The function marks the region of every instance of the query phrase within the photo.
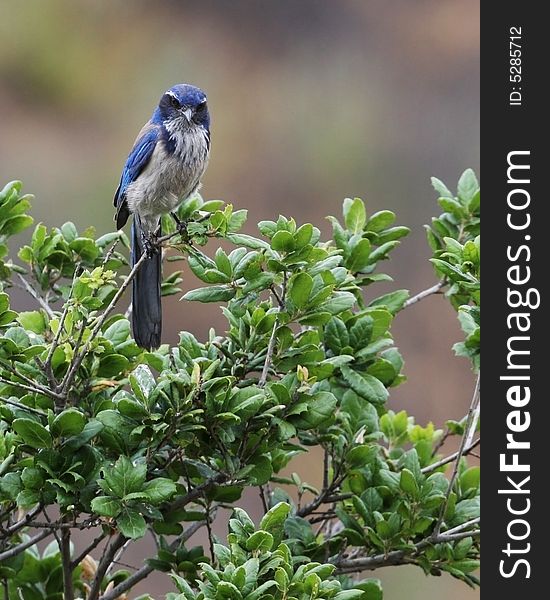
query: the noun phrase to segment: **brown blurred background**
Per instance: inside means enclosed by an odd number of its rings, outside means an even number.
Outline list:
[[[0,3],[0,185],[17,178],[24,181],[25,190],[36,194],[32,215],[52,227],[70,219],[80,228],[93,224],[101,234],[113,228],[111,198],[133,139],[165,89],[178,82],[191,82],[207,90],[213,121],[212,157],[202,192],[207,199],[221,198],[249,210],[248,232],[254,233],[253,223],[282,213],[320,226],[328,233],[324,215],[339,213],[344,196],[363,196],[371,212],[388,208],[398,212],[398,222],[413,229],[386,268],[400,286],[416,292],[434,283],[422,226],[438,211],[429,179],[434,174],[453,188],[462,169],[479,166],[479,0],[238,0],[164,1],[82,0],[31,0]],[[393,332],[406,361],[407,383],[392,394],[390,405],[397,410],[405,408],[423,422],[431,419],[440,427],[447,418],[460,418],[465,412],[474,383],[466,359],[454,358],[450,345],[461,337],[454,313],[440,298],[429,298],[397,318]],[[449,577],[426,579],[417,568],[388,569],[375,574],[384,580],[387,600],[444,598],[451,600],[478,598],[477,594]],[[209,326],[225,327],[218,308],[194,306],[191,319],[188,306],[172,298],[165,302],[165,342],[176,342],[178,331],[185,328],[204,338]],[[159,597],[172,588],[160,577],[141,587]],[[315,469],[315,457],[303,459],[293,467],[298,472]],[[146,550],[137,548],[126,560],[137,564]],[[253,515],[260,514],[256,497],[245,499]],[[20,297],[18,309],[31,306],[27,298]],[[379,294],[392,288],[379,286]]]

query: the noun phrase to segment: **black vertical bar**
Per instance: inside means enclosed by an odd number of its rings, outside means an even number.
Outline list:
[[[481,103],[484,245],[484,340],[482,390],[483,404],[484,488],[482,518],[484,530],[482,594],[489,598],[507,599],[544,597],[549,569],[545,542],[550,536],[550,522],[545,514],[550,503],[548,490],[550,454],[549,393],[547,381],[550,374],[550,342],[544,316],[548,302],[550,232],[545,214],[550,206],[550,162],[544,139],[548,131],[548,119],[543,107],[547,102],[549,68],[543,67],[549,54],[547,42],[550,38],[540,2],[503,1],[482,4],[481,29],[482,99]]]

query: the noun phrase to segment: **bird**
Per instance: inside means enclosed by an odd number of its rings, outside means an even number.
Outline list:
[[[197,192],[201,184],[201,179],[207,167],[210,153],[210,118],[206,95],[200,88],[182,82],[173,86],[164,92],[150,119],[140,131],[123,167],[120,182],[114,196],[116,229],[122,229],[132,214],[131,239],[131,265],[135,266],[143,254],[147,255],[134,277],[132,284],[132,327],[134,339],[138,346],[148,351],[160,347],[162,326],[161,285],[161,269],[162,255],[156,242],[161,233],[161,215],[172,213],[178,225],[182,226],[174,212],[180,204]]]

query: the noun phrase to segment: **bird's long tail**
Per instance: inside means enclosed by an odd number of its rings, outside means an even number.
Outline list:
[[[132,302],[132,324],[134,339],[139,346],[147,350],[159,348],[161,340],[162,317],[161,296],[161,255],[160,251],[144,261],[133,279]],[[137,263],[144,251],[144,247],[139,223],[135,217],[132,226],[132,266]]]

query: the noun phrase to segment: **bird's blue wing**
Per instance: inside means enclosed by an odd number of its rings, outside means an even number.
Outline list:
[[[120,182],[114,196],[114,204],[117,208],[117,227],[122,227],[125,223],[129,215],[128,209],[126,205],[126,191],[129,185],[135,181],[139,176],[148,163],[159,140],[159,126],[148,122],[141,131],[127,159],[123,169]]]

